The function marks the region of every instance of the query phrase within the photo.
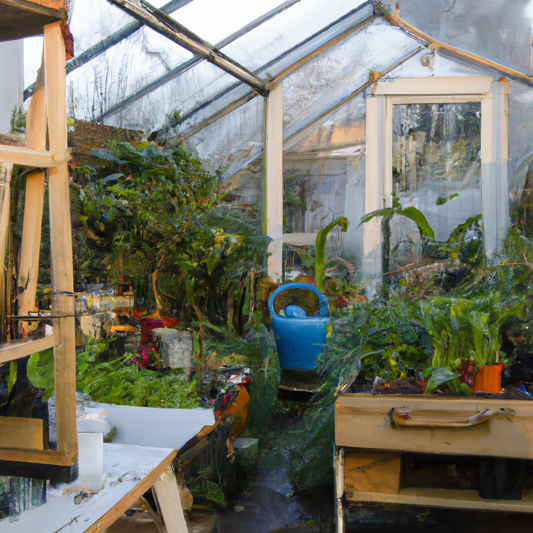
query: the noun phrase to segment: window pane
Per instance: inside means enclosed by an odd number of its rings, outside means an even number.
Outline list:
[[[480,142],[481,112],[480,103],[394,105],[393,110],[393,153],[392,157],[393,189],[403,208],[411,206],[419,209],[435,232],[435,240],[442,242],[447,241],[455,228],[467,219],[482,214]],[[420,260],[422,254],[420,233],[415,223],[407,217],[396,215],[391,226],[391,252],[392,266]]]

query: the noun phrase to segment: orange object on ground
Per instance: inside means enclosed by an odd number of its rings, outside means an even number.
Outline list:
[[[481,367],[475,379],[474,388],[474,392],[495,393],[500,393],[501,389],[501,373],[504,367],[503,363],[492,365],[485,365]]]

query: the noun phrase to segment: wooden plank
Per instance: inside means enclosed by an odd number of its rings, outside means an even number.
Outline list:
[[[365,168],[365,215],[383,207],[383,148],[381,140],[384,123],[384,99],[368,97],[366,101],[366,145]],[[382,268],[381,264],[382,258],[381,248],[382,236],[380,219],[374,218],[363,225],[363,279],[379,275]]]
[[[390,96],[395,95],[452,95],[456,94],[463,95],[486,95],[490,94],[493,80],[492,76],[460,76],[456,77],[424,77],[402,78],[393,78],[386,81],[376,83],[372,92],[375,96],[382,95]]]
[[[26,179],[26,187],[21,252],[19,264],[17,285],[18,289],[18,311],[19,315],[25,315],[34,310],[37,285],[42,226],[42,218],[44,201],[45,179],[45,171],[37,171],[28,175]],[[34,95],[30,102],[27,119],[26,138],[26,145],[29,149],[46,150],[46,120],[44,99],[45,93],[43,86]]]
[[[7,244],[10,209],[10,185],[13,169],[13,165],[4,165],[0,163],[0,307],[0,318],[1,322],[0,331],[0,338],[2,341],[7,340],[7,316],[10,311],[10,299],[6,298],[7,286],[7,281],[6,277],[7,269],[5,262],[5,257]]]
[[[61,21],[44,27],[44,46],[43,50],[45,66],[44,76],[45,80],[45,99],[47,115],[49,147],[52,157],[56,161],[68,161],[67,146],[67,122],[66,99],[66,81],[65,48],[61,31]]]
[[[344,484],[344,463],[345,453],[344,448],[340,447],[340,448],[335,447],[334,465],[335,487],[335,517],[336,533],[344,533],[345,530],[343,504]]]
[[[54,329],[58,335],[54,353],[55,390],[57,410],[57,448],[69,456],[77,447],[75,401],[76,379],[75,326],[74,309],[72,243],[70,219],[70,196],[67,165],[63,164],[60,168],[49,170],[50,224],[51,256],[52,262],[52,282],[54,294],[52,301],[52,315],[68,317],[53,320]]]
[[[157,499],[157,502],[163,518],[167,533],[188,533],[187,523],[186,523],[181,503],[181,499],[177,485],[176,478],[172,466],[170,466],[159,477],[155,482],[153,486]]]
[[[296,245],[303,246],[315,246],[316,242],[317,233],[284,233],[282,236],[282,240],[284,244]]]
[[[283,208],[283,85],[281,83],[272,87],[269,95],[265,102],[264,166],[264,183],[263,187],[264,207],[264,233],[272,239],[268,249],[270,255],[268,259],[268,276],[276,282],[282,275],[283,266],[282,261]]]
[[[513,400],[486,400],[482,398],[440,398],[393,395],[381,397],[366,395],[345,394],[336,402],[335,429],[337,445],[385,451],[456,454],[478,456],[492,456],[523,459],[533,459],[533,402]],[[497,412],[503,409],[516,412],[513,416],[496,415],[485,423],[463,428],[395,427],[391,424],[391,408],[409,408],[415,411],[449,411],[450,413],[479,412],[489,409]]]
[[[36,450],[26,449],[0,448],[0,460],[5,461],[14,461],[30,463],[39,463],[49,465],[70,466],[77,460],[77,453],[69,456],[55,450]]]
[[[46,349],[52,348],[55,344],[56,338],[54,332],[52,334],[46,337],[32,340],[20,339],[13,340],[0,346],[0,363],[19,359]]]
[[[398,453],[351,450],[348,449],[345,454],[344,467],[344,492],[366,492],[379,493],[398,494],[400,489],[400,478],[401,454]]]
[[[0,145],[0,162],[15,164],[23,166],[30,166],[38,168],[50,168],[58,166],[64,161],[68,161],[70,156],[66,153],[63,160],[54,160],[50,151],[32,150],[24,147],[10,146],[6,146]]]
[[[151,487],[152,487],[158,478],[168,469],[176,455],[177,451],[173,450],[170,454],[139,482],[135,486],[132,490],[128,493],[110,509],[84,530],[84,533],[100,533],[112,524],[139,498]],[[101,501],[99,506],[103,507],[104,501]],[[171,529],[168,533],[175,533]],[[178,502],[181,502],[178,496]],[[150,448],[145,449],[150,451]]]
[[[346,500],[357,502],[376,502],[398,504],[407,504],[425,507],[437,507],[472,510],[533,513],[533,491],[529,490],[524,493],[522,500],[492,500],[479,498],[478,491],[453,489],[413,488],[400,489],[400,494],[388,494],[369,492],[357,492],[345,493]]]
[[[35,450],[43,450],[43,422],[41,419],[10,417],[0,417],[0,448],[17,448]]]
[[[391,96],[389,97],[392,101],[394,105],[411,104],[451,104],[475,102],[481,102],[486,98],[490,98],[490,95],[465,95],[455,94],[457,95],[435,96],[429,96],[415,95],[411,96],[407,95],[403,96]]]

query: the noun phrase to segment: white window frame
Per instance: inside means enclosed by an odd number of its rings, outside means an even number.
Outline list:
[[[484,245],[486,257],[492,259],[506,236],[509,227],[508,176],[508,104],[509,80],[501,77],[497,82],[490,76],[467,76],[461,77],[396,78],[378,82],[366,101],[366,140],[365,215],[392,204],[392,132],[393,104],[481,102],[481,173],[482,207]],[[363,253],[363,263],[362,267],[364,278],[379,276],[382,272],[382,238],[380,218],[376,218],[364,224]]]

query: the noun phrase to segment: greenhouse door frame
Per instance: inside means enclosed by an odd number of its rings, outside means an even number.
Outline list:
[[[504,77],[495,82],[492,76],[466,76],[460,77],[395,78],[376,83],[372,92],[366,99],[365,215],[392,204],[393,181],[392,170],[392,136],[393,104],[450,103],[481,102],[481,179],[484,246],[486,257],[491,259],[498,250],[501,242],[506,237],[509,225],[508,184],[508,104],[509,80]],[[382,275],[382,246],[381,217],[377,217],[364,224],[362,273],[365,279]]]

